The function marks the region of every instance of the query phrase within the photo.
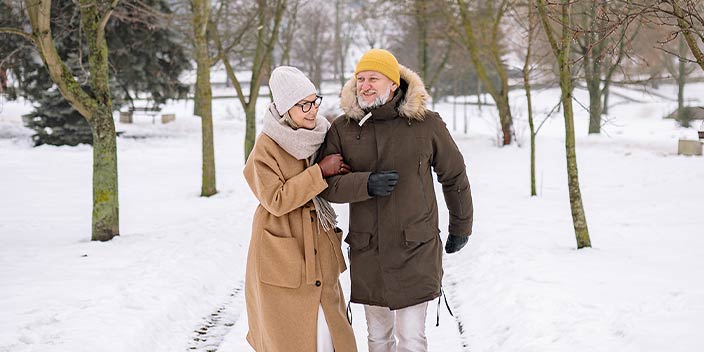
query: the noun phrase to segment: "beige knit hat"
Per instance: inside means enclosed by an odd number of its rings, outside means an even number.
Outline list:
[[[298,102],[303,99],[312,94],[316,94],[317,90],[311,81],[297,68],[289,66],[279,66],[273,70],[269,81],[269,85],[275,106],[280,115],[283,115]]]

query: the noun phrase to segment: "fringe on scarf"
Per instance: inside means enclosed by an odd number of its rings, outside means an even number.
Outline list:
[[[335,228],[337,224],[337,216],[334,210],[328,201],[318,196],[313,198],[313,202],[315,206],[318,219],[323,228],[326,232],[331,230]]]

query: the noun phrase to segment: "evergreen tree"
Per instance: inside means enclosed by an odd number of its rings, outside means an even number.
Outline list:
[[[110,83],[114,110],[126,104],[133,106],[133,100],[146,92],[154,107],[164,104],[167,99],[184,97],[189,88],[178,81],[178,76],[191,65],[176,32],[165,26],[159,26],[160,19],[144,10],[144,5],[166,17],[171,13],[167,2],[162,0],[146,0],[138,3],[124,2],[106,26],[106,37],[109,49]],[[0,34],[5,40],[0,41],[0,57],[12,56],[6,65],[17,80],[17,86],[8,87],[8,99],[22,96],[37,103],[34,111],[24,117],[25,125],[36,132],[33,138],[35,144],[74,145],[81,143],[93,144],[90,127],[56,90],[51,88],[53,84],[32,46],[6,34]],[[87,44],[81,35],[79,9],[72,0],[52,1],[52,27],[58,52],[79,82],[88,82],[88,71]],[[25,17],[12,14],[17,11],[3,2],[0,5],[0,27],[24,28]]]
[[[54,89],[47,92],[39,97],[38,104],[33,112],[23,116],[24,125],[34,129],[35,133],[32,138],[36,147],[43,144],[58,145],[66,145],[75,146],[79,144],[92,144],[92,134],[90,126],[86,120],[75,110],[71,106],[63,97],[59,91]]]

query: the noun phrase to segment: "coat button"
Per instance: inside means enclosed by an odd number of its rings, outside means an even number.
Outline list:
[[[321,281],[317,280],[315,283],[315,285],[319,287],[320,285],[321,287]]]
[[[317,255],[317,249],[314,249],[314,255]]]

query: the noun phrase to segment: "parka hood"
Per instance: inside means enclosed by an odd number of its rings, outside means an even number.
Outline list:
[[[429,96],[420,77],[416,73],[402,65],[399,66],[401,84],[396,94],[403,94],[402,99],[397,108],[399,115],[404,118],[422,121],[426,113],[426,106]],[[341,107],[348,119],[359,120],[366,114],[357,102],[356,83],[356,77],[353,76],[344,86],[341,93]]]

